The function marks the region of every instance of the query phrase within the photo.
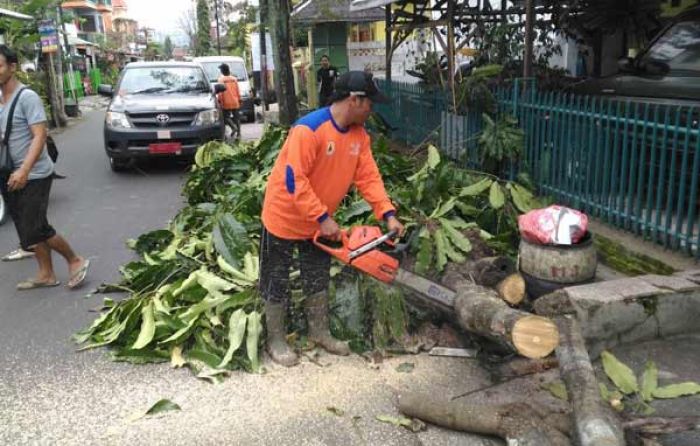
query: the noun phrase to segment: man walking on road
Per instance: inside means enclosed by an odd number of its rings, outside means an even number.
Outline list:
[[[20,290],[59,286],[52,264],[51,252],[56,251],[67,260],[69,272],[68,288],[76,288],[83,283],[89,266],[89,260],[75,254],[65,239],[56,233],[47,220],[47,210],[54,166],[45,148],[47,136],[47,120],[40,97],[20,83],[15,76],[18,65],[17,53],[5,45],[0,45],[0,88],[2,95],[0,102],[0,129],[7,144],[0,144],[0,152],[9,151],[11,163],[10,170],[0,180],[0,189],[16,228],[22,249],[34,251],[39,269],[35,277],[21,282],[16,286]]]
[[[373,102],[386,102],[387,98],[379,91],[370,74],[354,70],[341,76],[337,83],[331,106],[322,108],[303,117],[293,126],[277,159],[268,181],[262,213],[263,228],[260,250],[260,290],[265,303],[268,351],[275,362],[287,366],[294,366],[298,361],[298,356],[286,343],[285,309],[289,299],[289,274],[294,248],[298,249],[310,339],[332,354],[349,355],[349,345],[332,337],[329,330],[328,297],[330,258],[328,254],[315,247],[311,241],[317,230],[324,238],[336,240],[340,237],[340,229],[332,215],[353,184],[371,206],[377,219],[384,219],[391,230],[403,231],[403,226],[395,216],[395,209],[386,193],[383,182],[371,152],[370,139],[363,125],[371,112]]]

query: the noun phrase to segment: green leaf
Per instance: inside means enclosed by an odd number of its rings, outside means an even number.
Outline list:
[[[433,145],[429,145],[428,148],[428,165],[431,170],[436,168],[440,162],[441,160],[439,150]]]
[[[658,369],[653,361],[648,361],[646,364],[645,369],[642,376],[641,385],[641,390],[640,394],[643,400],[647,402],[651,401],[653,393],[658,387]]]
[[[419,236],[420,244],[416,262],[416,272],[419,274],[427,274],[429,271],[433,261],[433,244],[429,230],[425,227],[423,227]]]
[[[450,241],[458,248],[465,253],[469,253],[472,249],[472,246],[470,240],[455,228],[451,222],[451,221],[444,219],[439,219],[441,225]]]
[[[469,196],[475,196],[480,194],[492,186],[493,180],[486,178],[482,178],[481,180],[469,186],[465,187],[460,191],[459,195],[460,197]]]
[[[228,291],[238,287],[233,283],[228,281],[220,277],[215,274],[205,270],[199,270],[197,277],[197,283],[211,294],[219,293],[224,291]]]
[[[683,382],[685,383],[673,384],[655,389],[652,394],[654,398],[664,399],[697,394],[700,393],[700,384],[693,382]]]
[[[413,371],[415,367],[414,363],[405,362],[396,367],[396,371],[402,373],[409,373]]]
[[[171,367],[176,368],[180,368],[187,364],[182,354],[182,347],[178,345],[173,347],[171,350],[171,360],[170,358]]]
[[[525,213],[533,209],[530,203],[532,196],[527,190],[521,187],[514,183],[508,183],[512,199],[515,206],[520,212]]]
[[[564,401],[568,401],[568,393],[566,388],[563,382],[559,381],[553,381],[545,385],[541,387],[547,390],[555,397]]]
[[[247,318],[245,312],[241,309],[240,309],[232,313],[229,322],[229,346],[221,363],[216,368],[224,368],[230,362],[233,357],[233,355],[241,346],[245,333]]]
[[[602,400],[608,401],[610,397],[611,393],[610,391],[605,384],[606,383],[599,382],[598,385],[599,385],[600,395]]]
[[[149,344],[153,339],[155,332],[154,307],[153,302],[150,302],[141,309],[142,320],[141,329],[138,337],[135,343],[133,344],[132,349],[137,350],[143,348]]]
[[[164,412],[181,410],[181,407],[177,404],[167,399],[161,399],[148,409],[145,414],[148,415],[153,415]]]
[[[262,331],[261,314],[253,310],[247,317],[247,333],[246,346],[248,358],[250,359],[253,370],[257,372],[260,368],[258,353],[259,341]]]
[[[489,200],[490,204],[493,209],[500,209],[505,203],[505,197],[502,189],[498,182],[493,182],[490,187]]]
[[[216,223],[212,234],[214,246],[219,254],[231,265],[237,269],[241,269],[241,263],[246,252],[250,251],[250,240],[247,232],[244,226],[236,220],[234,216],[230,214],[224,214]]]
[[[613,355],[607,351],[602,351],[601,356],[602,363],[606,374],[622,393],[626,394],[630,394],[638,391],[638,384],[635,376],[632,370]]]
[[[452,197],[447,201],[436,209],[430,216],[430,218],[437,218],[442,217],[451,211],[454,207],[456,202],[456,198]]]
[[[446,237],[441,228],[435,231],[433,235],[435,241],[436,263],[436,269],[440,272],[442,271],[447,263],[447,248],[448,242]]]

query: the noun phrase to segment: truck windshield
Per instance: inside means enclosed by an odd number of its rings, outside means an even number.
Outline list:
[[[689,21],[677,23],[670,28],[657,40],[643,57],[644,61],[650,61],[661,62],[667,65],[671,72],[676,71],[685,71],[700,75],[700,22],[694,22]]]
[[[200,68],[192,67],[143,67],[127,69],[119,86],[119,95],[132,94],[163,93],[178,92],[203,91],[209,91],[209,85]]]
[[[206,72],[210,82],[216,82],[221,74],[218,67],[223,63],[227,63],[230,69],[231,75],[235,76],[240,81],[245,81],[247,78],[244,64],[240,62],[220,60],[221,61],[209,62],[200,62]]]

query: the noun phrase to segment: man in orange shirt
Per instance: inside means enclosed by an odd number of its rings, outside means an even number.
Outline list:
[[[218,83],[223,83],[226,87],[226,91],[219,93],[218,98],[223,110],[224,116],[228,116],[232,118],[235,125],[240,129],[239,114],[240,105],[241,101],[239,88],[237,78],[230,74],[230,68],[228,64],[224,63],[219,66],[219,68],[221,75],[218,79]],[[240,130],[238,130],[238,137],[240,137]]]
[[[384,219],[389,229],[403,232],[403,226],[395,216],[395,209],[387,195],[378,169],[371,152],[370,139],[363,125],[371,112],[373,102],[389,101],[378,89],[370,73],[351,71],[338,78],[331,106],[318,109],[297,121],[291,130],[268,179],[262,213],[263,229],[260,250],[260,290],[265,303],[267,331],[267,349],[274,361],[285,366],[292,366],[298,363],[298,355],[287,345],[285,325],[286,307],[289,297],[289,274],[294,248],[298,248],[309,333],[309,338],[332,354],[347,355],[350,351],[348,345],[332,337],[329,330],[328,297],[330,258],[326,253],[316,248],[310,240],[318,230],[324,238],[338,240],[341,230],[332,215],[353,184],[371,206],[377,219]]]

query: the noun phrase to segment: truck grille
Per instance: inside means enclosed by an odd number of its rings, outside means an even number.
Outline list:
[[[134,127],[139,128],[166,128],[186,126],[192,125],[198,113],[194,112],[149,112],[147,113],[128,113],[129,119]]]

